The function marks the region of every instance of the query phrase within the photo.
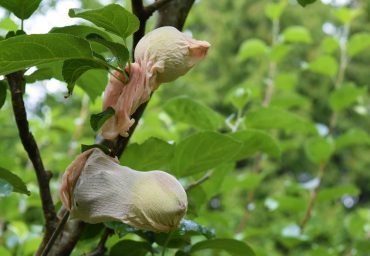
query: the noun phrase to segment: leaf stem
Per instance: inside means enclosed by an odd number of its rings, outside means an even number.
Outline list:
[[[41,256],[47,256],[50,250],[54,244],[58,236],[62,231],[69,217],[69,211],[66,211],[63,216],[56,229],[47,243],[43,251],[42,250]]]
[[[313,208],[317,198],[318,193],[320,189],[320,185],[324,174],[325,168],[325,163],[321,163],[319,167],[318,177],[319,181],[319,184],[311,191],[309,200],[308,205],[303,218],[300,224],[301,233],[304,229],[307,223],[311,217]]]
[[[172,237],[175,231],[171,231],[166,239],[165,244],[164,242],[162,253],[162,254],[160,255],[165,256],[165,254],[168,244]]]

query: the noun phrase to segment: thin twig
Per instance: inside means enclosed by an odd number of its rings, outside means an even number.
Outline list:
[[[162,253],[162,254],[160,255],[165,256],[166,250],[169,242],[172,238],[172,237],[175,232],[173,231],[169,233],[168,237],[167,237],[163,246]]]
[[[113,232],[113,230],[108,228],[105,228],[104,232],[96,248],[91,252],[86,255],[87,256],[97,256],[104,255],[107,250],[105,244],[109,237]]]
[[[24,148],[27,152],[28,156],[32,163],[36,173],[40,194],[42,207],[45,220],[45,232],[43,240],[43,245],[48,240],[55,228],[57,222],[57,218],[49,186],[49,181],[51,176],[45,169],[40,154],[38,146],[29,128],[29,124],[27,119],[27,115],[23,99],[23,94],[24,80],[23,71],[19,71],[6,76],[10,89],[13,109],[19,135]]]
[[[191,183],[187,186],[185,190],[188,192],[196,187],[200,185],[209,179],[213,173],[214,172],[210,171],[208,172],[202,177],[198,180],[194,181],[196,182]]]
[[[41,256],[47,256],[50,250],[54,244],[58,236],[62,231],[64,227],[64,226],[67,221],[69,217],[69,211],[66,211],[63,216],[56,229],[47,243],[42,253],[41,252]]]
[[[307,223],[308,222],[312,215],[312,211],[314,207],[320,187],[321,181],[323,177],[326,165],[324,163],[320,164],[318,175],[319,183],[312,191],[311,191],[309,200],[308,205],[303,218],[300,224],[301,233],[304,229]]]

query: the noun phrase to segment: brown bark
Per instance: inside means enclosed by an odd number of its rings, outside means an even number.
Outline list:
[[[10,88],[12,105],[20,139],[33,165],[36,175],[39,187],[41,201],[45,222],[44,236],[42,242],[43,247],[51,236],[56,226],[57,220],[56,214],[49,186],[49,181],[52,175],[45,170],[40,154],[38,146],[30,130],[23,98],[23,88],[24,82],[23,71],[17,71],[19,72],[12,73],[6,76]]]

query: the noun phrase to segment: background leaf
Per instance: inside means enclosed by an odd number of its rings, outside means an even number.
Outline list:
[[[240,48],[238,55],[239,60],[244,61],[248,59],[253,57],[257,57],[265,55],[267,52],[268,48],[265,42],[259,39],[254,38],[256,39],[249,39],[243,42]]]
[[[27,188],[25,184],[22,180],[22,179],[8,170],[1,167],[0,168],[0,179],[6,182],[12,186],[14,192],[20,193],[24,194],[29,195],[31,194],[29,190]]]
[[[363,33],[358,33],[351,36],[349,40],[347,48],[348,50],[348,55],[352,57],[358,54],[366,49],[370,47],[370,33],[362,32]]]
[[[128,146],[121,158],[121,164],[137,170],[143,171],[156,170],[165,170],[162,168],[168,168],[169,163],[173,156],[175,146],[157,138],[150,138],[140,145],[135,143]]]
[[[237,240],[231,239],[215,239],[211,240],[208,240],[199,242],[193,245],[191,249],[191,253],[192,253],[200,251],[207,249],[212,249],[218,251],[226,251],[231,254],[229,255],[238,256],[254,256],[255,254],[251,248],[245,243]]]
[[[275,140],[267,133],[262,131],[251,129],[246,130],[240,131],[230,134],[230,137],[242,143],[242,147],[236,155],[235,158],[237,160],[245,159],[248,157],[250,157],[259,152],[263,152],[275,158],[280,158],[280,150],[279,146]]]
[[[303,6],[304,7],[307,5],[314,3],[316,0],[297,0],[299,4]]]
[[[365,131],[361,129],[357,128],[352,128],[345,133],[337,137],[335,142],[336,146],[336,150],[339,150],[349,146],[358,145],[369,145],[370,143],[370,138],[369,134]]]
[[[338,199],[345,195],[358,196],[360,192],[358,188],[356,186],[352,185],[340,185],[342,186],[338,186],[329,188],[324,188],[319,191],[317,199],[320,202],[328,201]]]
[[[289,26],[291,27],[287,27],[283,32],[284,41],[288,42],[299,43],[299,42],[304,43],[311,43],[312,39],[309,30],[302,26]]]
[[[323,163],[327,162],[330,158],[334,150],[334,145],[326,139],[321,137],[316,137],[309,139],[305,146],[305,151],[308,158],[313,162],[317,164]]]
[[[152,248],[150,244],[146,242],[141,242],[130,240],[124,240],[120,241],[111,247],[110,251],[109,256],[123,256],[121,255],[130,256],[143,256],[147,255],[147,253],[152,251]]]
[[[246,126],[251,128],[268,129],[281,129],[290,132],[315,132],[314,126],[306,120],[299,116],[291,112],[281,109],[274,107],[267,108],[259,108],[255,110],[248,113],[246,117],[245,122]]]
[[[167,101],[163,107],[166,112],[171,116],[171,118],[178,122],[183,122],[199,128],[204,129],[215,130],[220,128],[223,124],[223,117],[215,111],[199,102],[186,97],[181,96]]]
[[[2,19],[0,22],[0,28],[8,31],[14,31],[18,30],[18,25],[10,18],[9,17]]]
[[[18,18],[23,19],[27,19],[33,14],[40,4],[42,0],[0,0],[0,5],[7,9],[16,15]]]
[[[213,132],[201,132],[190,136],[179,142],[175,149],[175,153],[172,162],[172,167],[175,174],[179,177],[187,176],[211,169],[222,163],[229,161],[238,153],[242,146],[242,144],[228,136]]]
[[[329,98],[329,103],[331,108],[335,111],[340,111],[352,105],[361,96],[365,94],[365,89],[356,87],[352,84],[346,84],[341,87],[337,89],[332,92]]]
[[[311,62],[309,64],[309,69],[314,72],[317,73],[324,75],[326,75],[332,77],[336,75],[338,69],[338,65],[336,60],[332,57],[328,55],[324,55],[320,56]]]

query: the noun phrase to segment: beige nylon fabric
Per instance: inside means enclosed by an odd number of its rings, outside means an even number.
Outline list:
[[[135,121],[131,116],[137,109],[140,105],[149,100],[151,93],[158,88],[160,84],[172,81],[183,75],[191,69],[194,65],[205,57],[210,46],[209,42],[196,40],[172,27],[167,26],[155,29],[143,37],[138,43],[135,50],[135,62],[125,69],[129,72],[130,79],[127,84],[122,83],[125,79],[118,71],[113,74],[121,79],[111,77],[104,93],[103,111],[110,107],[115,108],[115,115],[106,121],[102,127],[101,132],[102,137],[106,139],[113,140],[119,135],[126,137],[129,129]]]
[[[120,221],[133,226],[137,228],[157,232],[168,232],[177,228],[187,209],[187,199],[186,192],[178,181],[171,175],[162,171],[157,171],[141,172],[119,165],[116,160],[106,155],[100,149],[93,149],[84,164],[79,176],[74,183],[72,201],[66,204],[71,206],[71,217],[79,219],[89,223],[96,223],[113,220]],[[82,166],[79,161],[75,166]],[[80,157],[76,159],[85,159]],[[72,190],[69,187],[67,191]]]

